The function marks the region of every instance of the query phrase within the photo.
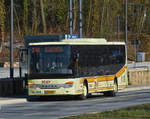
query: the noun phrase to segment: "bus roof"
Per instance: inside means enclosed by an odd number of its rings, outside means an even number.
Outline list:
[[[55,42],[40,42],[32,43],[34,42],[30,43],[29,42],[29,46],[42,45],[125,45],[125,43],[123,42],[107,42],[107,40],[103,38],[79,38],[77,39],[62,39],[61,41]]]

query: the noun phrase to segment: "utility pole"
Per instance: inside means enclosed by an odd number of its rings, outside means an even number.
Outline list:
[[[69,26],[69,32],[71,36],[72,34],[72,29],[73,25],[72,14],[72,0],[69,0],[69,23],[70,21]]]
[[[82,0],[79,0],[79,35],[81,39],[82,37]]]
[[[128,46],[128,2],[129,1],[125,0],[125,41],[127,48]]]
[[[13,62],[14,64],[14,60],[13,56],[14,58],[13,53],[13,26],[14,28],[13,23],[13,0],[11,0],[11,17],[10,21],[11,25],[10,32],[10,78],[13,79],[14,75],[14,69]]]

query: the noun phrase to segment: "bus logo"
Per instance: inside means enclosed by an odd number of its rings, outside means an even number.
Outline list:
[[[50,84],[51,82],[52,81],[42,80],[42,84]]]

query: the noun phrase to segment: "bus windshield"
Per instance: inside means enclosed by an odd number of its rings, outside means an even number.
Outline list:
[[[39,74],[43,73],[52,74],[72,74],[72,69],[70,68],[70,64],[71,50],[70,46],[63,46],[59,45],[61,46],[33,46],[29,48],[29,74]]]

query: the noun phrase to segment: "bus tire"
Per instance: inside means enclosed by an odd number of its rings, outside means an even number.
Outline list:
[[[29,102],[33,101],[33,98],[29,96],[25,99]]]
[[[78,97],[82,100],[83,100],[87,99],[88,93],[88,86],[86,81],[84,81],[83,86],[83,94],[82,94]]]
[[[36,101],[38,100],[37,97],[32,96],[29,96],[25,99],[29,102]]]
[[[108,91],[104,92],[104,96],[108,96],[115,97],[117,92],[118,92],[118,86],[117,79],[115,79],[114,82],[114,87],[113,91]]]
[[[110,91],[110,95],[111,97],[115,97],[118,91],[118,86],[117,79],[115,79],[114,82],[114,87],[113,91]]]
[[[114,81],[114,92],[117,93],[118,91],[118,82],[116,78]]]

